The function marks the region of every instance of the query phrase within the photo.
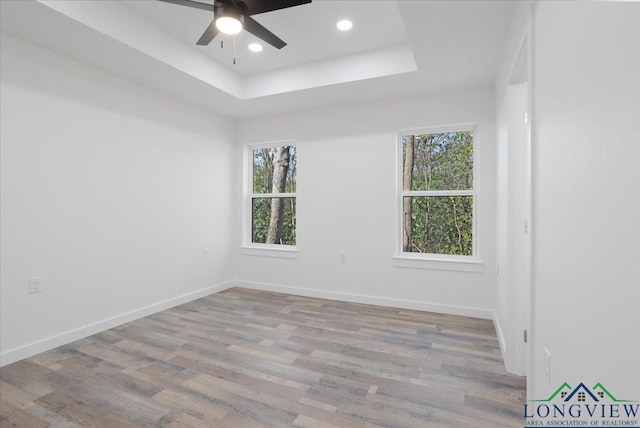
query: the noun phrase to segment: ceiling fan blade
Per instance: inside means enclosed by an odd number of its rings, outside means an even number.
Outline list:
[[[243,0],[247,6],[249,15],[253,15],[292,7],[307,4],[312,2],[312,0]]]
[[[201,3],[196,1],[190,0],[158,0],[160,1],[173,4],[195,8],[211,12],[215,7],[211,4]]]
[[[279,38],[252,18],[248,16],[245,16],[244,23],[244,29],[250,33],[256,36],[266,42],[270,44],[278,49],[282,49],[283,47],[287,45],[284,41]]]
[[[196,44],[198,45],[205,46],[209,44],[216,36],[219,32],[219,31],[215,24],[215,19],[211,21],[211,22]]]

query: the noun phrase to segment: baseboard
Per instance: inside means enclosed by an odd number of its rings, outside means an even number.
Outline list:
[[[303,288],[274,284],[257,282],[238,280],[233,281],[234,286],[252,289],[276,292],[301,296],[356,303],[368,304],[421,311],[463,316],[486,319],[493,319],[492,310],[488,309],[443,304],[420,301],[407,300],[373,296],[314,289]]]
[[[236,286],[240,287],[302,296],[357,303],[377,305],[397,308],[471,317],[493,320],[504,359],[506,361],[503,333],[494,311],[488,309],[399,299],[305,288],[258,282],[236,280],[219,284],[159,302],[122,314],[13,349],[7,351],[0,354],[0,367],[40,353],[141,318]]]
[[[495,310],[492,310],[492,317],[499,343],[503,360],[505,367],[505,371],[507,368],[507,362],[506,343],[503,331]]]
[[[219,292],[234,286],[234,283],[229,281],[159,302],[122,314],[72,330],[16,348],[6,351],[0,354],[0,367],[40,353],[72,342],[135,320],[209,295]]]

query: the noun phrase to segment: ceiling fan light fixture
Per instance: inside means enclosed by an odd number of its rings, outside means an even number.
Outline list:
[[[219,31],[226,34],[232,35],[237,34],[241,31],[243,27],[241,22],[237,19],[230,17],[221,17],[216,20],[216,26]]]
[[[215,23],[216,26],[219,31],[225,34],[234,35],[239,33],[243,29],[243,25],[244,17],[239,11],[234,8],[230,7],[221,7],[216,10],[216,12],[219,16],[216,18]]]
[[[337,28],[342,31],[346,31],[350,30],[353,26],[353,24],[350,20],[344,19],[339,21],[338,21],[336,25]]]
[[[248,45],[248,49],[253,52],[259,52],[263,50],[263,48],[261,44],[257,43],[251,43]]]

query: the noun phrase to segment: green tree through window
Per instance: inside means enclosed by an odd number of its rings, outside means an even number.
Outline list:
[[[473,256],[473,211],[475,194],[473,184],[474,139],[473,130],[460,130],[460,131],[402,134],[402,216],[402,252]]]
[[[252,149],[251,217],[251,243],[286,245],[296,245],[296,189],[297,151],[294,145],[257,148]]]

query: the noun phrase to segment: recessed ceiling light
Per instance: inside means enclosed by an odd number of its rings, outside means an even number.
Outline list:
[[[249,50],[250,50],[253,52],[259,52],[263,50],[263,46],[257,43],[250,43],[248,46]]]
[[[336,25],[339,30],[343,31],[347,31],[349,30],[353,27],[353,23],[349,20],[340,20]]]

